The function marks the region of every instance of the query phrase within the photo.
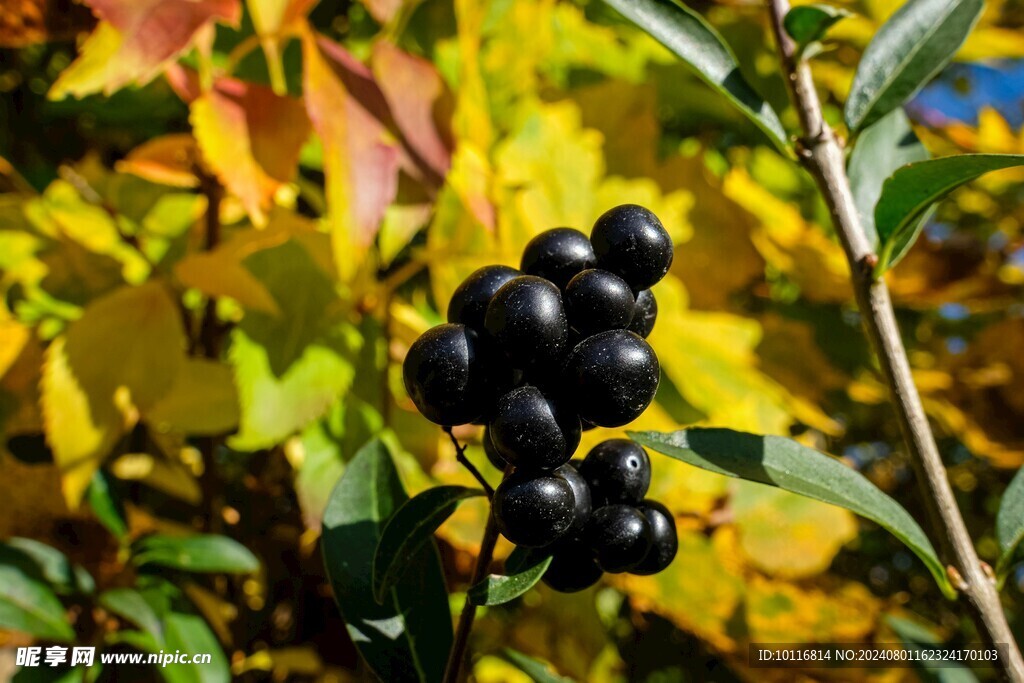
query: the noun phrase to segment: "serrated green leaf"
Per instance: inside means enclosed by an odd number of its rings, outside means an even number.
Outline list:
[[[89,505],[100,522],[104,527],[120,540],[126,539],[128,534],[125,512],[122,502],[113,491],[107,474],[102,470],[96,470],[86,495]]]
[[[529,676],[537,683],[575,683],[569,678],[563,677],[552,671],[550,666],[534,658],[530,657],[512,649],[507,648],[502,651],[503,657],[512,664]]]
[[[1024,165],[1024,155],[996,154],[970,154],[933,159],[911,164],[899,169],[883,183],[881,195],[875,209],[875,225],[878,233],[880,248],[876,274],[880,275],[897,263],[911,247],[919,234],[924,221],[922,220],[938,201],[960,186],[989,172]]]
[[[41,574],[31,558],[20,550],[4,545],[0,547],[0,627],[22,632],[35,637],[62,642],[74,641],[75,633],[67,621],[64,608],[50,587],[46,585]],[[22,560],[16,562],[12,555]]]
[[[207,573],[250,573],[259,569],[259,559],[243,545],[225,536],[206,534],[183,537],[175,537],[157,534],[142,539],[134,545],[132,559],[137,566],[153,565],[192,572]]]
[[[881,194],[884,181],[902,166],[928,159],[929,154],[914,132],[902,107],[898,107],[864,130],[858,138],[848,161],[848,173],[855,202],[864,232],[874,249],[878,244],[878,235],[875,228],[875,207]]]
[[[868,45],[859,63],[845,108],[845,120],[851,133],[856,133],[907,101],[948,64],[967,37],[983,10],[983,0],[909,0],[886,21]]]
[[[819,4],[797,6],[791,9],[784,18],[784,26],[787,32],[796,43],[801,51],[813,42],[821,40],[832,26],[839,21],[851,15],[847,10],[829,5]]]
[[[996,568],[997,577],[1004,577],[1014,559],[1017,549],[1024,538],[1024,468],[1020,468],[1004,492],[996,518],[996,534],[999,544],[1001,553]]]
[[[742,75],[736,56],[715,29],[700,15],[672,0],[605,0],[608,4],[657,40],[692,68],[699,77],[715,90],[722,94],[756,125],[781,149],[787,149],[787,136],[774,110],[753,88]]]
[[[392,598],[381,606],[372,597],[372,575],[374,553],[385,525],[399,507],[408,499],[386,446],[377,438],[364,446],[350,463],[332,494],[324,515],[322,542],[326,570],[350,636],[369,665],[382,680],[398,683],[412,682],[427,683],[441,680],[452,639],[450,612],[437,549],[432,541],[428,541],[410,564],[410,569],[390,592]]]
[[[901,541],[922,560],[943,592],[950,598],[956,597],[944,568],[927,536],[906,510],[859,473],[827,455],[786,438],[775,436],[762,436],[725,429],[716,428],[682,430],[670,433],[650,432],[628,432],[631,438],[641,444],[659,452],[692,465],[724,475],[773,486],[847,509],[880,525]]]
[[[510,555],[506,563],[507,575],[490,575],[469,589],[467,596],[472,603],[481,606],[490,606],[504,604],[526,593],[540,580],[550,565],[552,559],[551,555],[534,552],[517,547]]]
[[[405,502],[388,521],[377,544],[373,562],[373,584],[374,596],[378,603],[382,603],[387,594],[408,568],[410,562],[431,538],[433,534],[451,515],[462,501],[470,498],[484,496],[485,492],[480,489],[457,486],[439,486],[427,490]]]

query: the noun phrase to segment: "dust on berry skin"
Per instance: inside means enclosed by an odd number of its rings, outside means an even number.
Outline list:
[[[403,366],[403,379],[408,393],[419,410],[428,420],[443,425],[458,425],[470,422],[481,414],[488,381],[485,354],[482,353],[479,339],[473,331],[460,324],[444,324],[427,331],[416,340],[410,348]]]
[[[590,236],[599,267],[613,272],[620,276],[637,292],[650,287],[663,278],[670,268],[673,258],[673,246],[671,238],[658,219],[651,211],[638,205],[626,204],[610,209],[596,221]]]
[[[596,259],[590,240],[585,234],[575,229],[562,227],[548,230],[533,238],[525,247],[521,263],[521,270],[525,273],[548,279],[560,289],[565,289],[569,281],[578,273],[594,266]]]
[[[647,338],[652,331],[656,321],[658,311],[656,299],[650,289],[646,289],[641,291],[637,294],[632,317],[630,322],[626,329],[633,332],[643,338]]]
[[[569,531],[573,534],[578,534],[583,532],[592,512],[592,500],[591,491],[586,480],[572,463],[567,463],[553,471],[555,475],[564,478],[572,489],[574,496],[574,521]]]
[[[628,571],[641,563],[646,556],[652,544],[652,534],[649,522],[642,512],[631,506],[618,504],[601,507],[593,512],[587,527],[586,538],[602,570],[609,573],[620,573]]]
[[[569,461],[579,443],[581,436],[581,422],[576,414],[556,401],[549,399],[537,387],[526,385],[514,389],[499,398],[491,421],[488,427],[494,446],[503,458],[517,467],[525,467],[535,470],[551,470]]]
[[[587,482],[596,505],[619,503],[637,505],[642,501],[648,490],[651,479],[651,467],[648,455],[641,446],[627,439],[611,439],[601,442],[592,448],[579,467],[580,473]]]
[[[484,319],[488,304],[500,287],[512,279],[522,274],[516,269],[501,265],[489,265],[478,269],[469,275],[454,292],[450,301],[447,312],[448,323],[462,323],[479,334],[484,334]]]
[[[572,488],[564,478],[548,474],[540,474],[518,471],[505,478],[495,491],[492,504],[495,520],[499,530],[509,541],[523,547],[543,547],[555,542],[571,528],[574,518],[574,499]]]
[[[577,408],[581,418],[599,426],[608,427],[622,426],[639,417],[654,399],[660,379],[660,367],[653,349],[639,336],[624,330],[611,330],[594,335],[580,342],[570,354],[564,376],[566,384],[577,401]]]
[[[559,289],[547,280],[534,276],[525,275],[514,278],[502,286],[496,293],[488,306],[485,316],[485,329],[512,363],[519,368],[525,369],[532,366],[555,362],[564,352],[568,338],[568,325]]]
[[[636,304],[632,291],[627,283],[620,277],[608,271],[597,269],[589,269],[581,272],[571,279],[566,288],[563,298],[570,327],[585,337],[607,330],[626,328],[632,321]]]

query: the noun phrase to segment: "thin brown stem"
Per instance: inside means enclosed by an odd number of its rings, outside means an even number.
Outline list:
[[[794,44],[783,28],[783,20],[789,9],[788,0],[768,0],[772,24],[791,100],[798,114],[804,136],[797,149],[800,160],[814,178],[827,204],[838,236],[848,260],[853,288],[866,332],[878,360],[881,373],[889,392],[914,469],[921,496],[950,574],[961,579],[956,587],[964,595],[982,640],[988,645],[1002,645],[999,664],[1008,680],[1024,683],[1024,663],[1001,606],[995,583],[985,572],[959,510],[911,372],[886,284],[883,279],[876,279],[873,272],[877,257],[861,226],[845,167],[842,145],[824,119],[808,63],[796,57]]]
[[[465,467],[480,484],[486,493],[488,498],[493,497],[493,489],[473,463],[465,456],[466,446],[459,443],[450,426],[445,426],[443,429],[449,436],[456,450],[456,455],[457,461]]]
[[[467,596],[458,622],[452,648],[448,656],[443,683],[458,683],[466,656],[470,634],[476,616],[477,606],[471,602]],[[494,551],[499,534],[493,513],[493,508],[489,508],[488,518],[470,585],[474,585],[483,580],[492,561]],[[506,467],[504,476],[508,476],[512,469],[511,465]]]

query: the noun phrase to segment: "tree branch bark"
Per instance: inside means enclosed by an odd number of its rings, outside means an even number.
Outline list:
[[[845,167],[843,148],[825,119],[808,64],[796,56],[794,44],[783,27],[783,20],[789,9],[788,0],[768,0],[771,20],[790,97],[799,117],[804,136],[797,151],[801,161],[814,178],[825,200],[850,267],[852,285],[867,335],[875,353],[903,434],[933,533],[940,541],[940,548],[956,587],[965,597],[981,637],[986,645],[1002,645],[999,664],[1008,680],[1024,683],[1024,663],[1003,611],[995,583],[980,561],[957,504],[913,379],[886,284],[872,274],[878,259],[861,226]]]

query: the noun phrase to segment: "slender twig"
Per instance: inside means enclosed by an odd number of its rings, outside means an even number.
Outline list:
[[[772,24],[791,100],[798,114],[804,136],[797,149],[801,161],[814,178],[827,204],[837,233],[849,263],[853,288],[867,335],[878,358],[880,368],[896,412],[934,535],[940,539],[942,555],[949,564],[950,574],[962,578],[958,588],[965,596],[981,639],[988,645],[1003,644],[999,664],[1008,680],[1024,682],[1024,663],[1002,609],[995,583],[985,572],[959,510],[911,372],[886,284],[873,275],[877,257],[862,228],[845,168],[842,145],[824,119],[808,63],[796,57],[794,44],[784,29],[783,20],[789,8],[788,0],[768,0]]]
[[[467,595],[457,626],[452,647],[447,661],[443,683],[457,683],[465,660],[470,635],[476,615],[477,606],[473,604]],[[493,508],[489,508],[488,518],[470,585],[475,585],[483,580],[492,561],[494,551],[499,535],[493,512]],[[503,476],[508,476],[512,469],[512,465],[508,465]]]
[[[465,456],[466,446],[461,444],[454,435],[451,426],[446,426],[442,428],[449,436],[456,450],[456,455],[457,461],[465,467],[480,484],[486,493],[488,498],[493,497],[493,489],[473,463]]]

